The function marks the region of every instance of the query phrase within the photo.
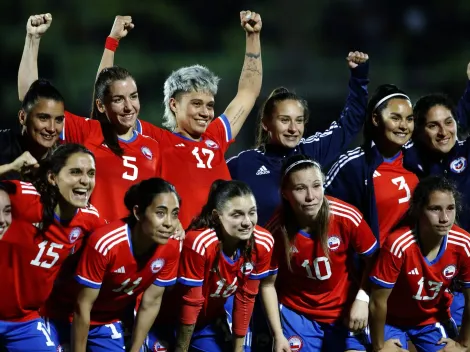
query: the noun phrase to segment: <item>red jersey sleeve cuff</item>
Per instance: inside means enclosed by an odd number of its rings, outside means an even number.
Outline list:
[[[197,320],[199,313],[202,308],[204,302],[204,298],[202,292],[202,286],[195,287],[189,287],[185,294],[183,296],[183,304],[181,310],[180,323],[190,325],[195,324]]]

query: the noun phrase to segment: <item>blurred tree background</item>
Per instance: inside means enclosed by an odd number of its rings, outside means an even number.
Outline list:
[[[220,1],[158,0],[113,1],[107,0],[7,0],[0,3],[1,60],[0,73],[2,77],[1,96],[3,128],[17,123],[18,102],[16,79],[26,32],[26,21],[30,15],[49,12],[53,15],[52,26],[41,41],[39,60],[39,76],[51,80],[66,97],[67,110],[86,117],[90,111],[93,83],[106,39],[116,15],[132,15],[135,28],[121,43],[116,55],[116,63],[130,70],[138,83],[141,102],[141,117],[161,126],[163,81],[172,71],[182,66],[198,63],[207,66],[222,78],[216,102],[216,112],[221,113],[235,94],[244,55],[244,34],[239,25],[239,11],[249,9],[260,13],[263,20],[262,36],[264,75],[262,95],[228,155],[233,155],[244,149],[252,147],[254,142],[258,107],[274,88],[281,85],[293,90],[308,100],[311,111],[311,120],[306,133],[310,134],[325,128],[340,115],[347,93],[348,71],[345,58],[350,50],[366,51],[371,58],[370,93],[381,83],[394,83],[407,92],[413,100],[426,93],[444,91],[457,101],[467,82],[466,67],[470,59],[466,33],[470,33],[470,0],[319,0],[311,1],[289,0],[224,0]]]

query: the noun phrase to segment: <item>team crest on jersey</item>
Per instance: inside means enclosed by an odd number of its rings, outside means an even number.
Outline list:
[[[82,228],[76,227],[72,229],[69,235],[69,239],[70,243],[74,243],[80,236],[82,232],[81,229]]]
[[[251,274],[254,268],[252,263],[251,262],[247,262],[243,264],[241,268],[241,272],[245,275],[247,275]]]
[[[467,165],[467,161],[465,157],[461,157],[454,159],[450,164],[450,170],[455,173],[461,173],[466,169]]]
[[[341,243],[341,241],[339,237],[334,235],[328,238],[328,243],[327,241],[328,248],[332,251],[336,251],[339,247]]]
[[[158,342],[155,342],[154,346],[153,347],[152,351],[157,352],[167,352],[167,348],[163,346]]]
[[[165,260],[163,259],[158,259],[154,261],[151,264],[150,268],[153,273],[158,273],[163,267],[165,263]]]
[[[207,147],[214,149],[218,149],[219,147],[217,143],[211,140],[205,140],[205,145],[206,143]]]
[[[147,158],[147,159],[152,160],[153,156],[153,155],[151,151],[148,147],[144,146],[141,149],[142,154]]]
[[[455,276],[456,272],[456,266],[454,265],[449,265],[443,270],[443,274],[446,278],[447,279],[451,279]]]
[[[294,352],[300,351],[303,346],[303,342],[301,338],[298,336],[294,336],[296,335],[292,336],[288,339],[288,340],[291,351]]]

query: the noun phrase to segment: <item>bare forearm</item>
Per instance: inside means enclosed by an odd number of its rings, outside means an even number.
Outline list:
[[[97,78],[102,70],[106,68],[111,67],[114,65],[114,60],[115,52],[114,52],[111,50],[105,48],[101,59],[100,64],[98,69],[96,78]]]
[[[463,315],[462,323],[461,327],[457,341],[462,345],[468,349],[470,346],[470,309],[466,306],[464,310]]]
[[[25,95],[32,83],[38,79],[38,66],[37,64],[39,47],[40,43],[40,37],[32,36],[34,35],[27,34],[25,39],[25,43],[21,60],[18,73],[18,90],[19,100],[23,101]]]
[[[262,83],[262,68],[261,51],[260,36],[259,32],[254,34],[246,34],[246,47],[244,63],[239,81],[238,92],[247,91],[254,95],[258,96],[260,92]]]
[[[277,294],[274,286],[261,286],[261,297],[264,309],[269,323],[274,336],[274,337],[283,335],[280,319],[279,306]]]
[[[236,352],[243,352],[244,350],[244,343],[245,337],[239,336],[233,336],[233,351]]]
[[[74,352],[86,352],[87,340],[89,331],[90,321],[90,313],[89,309],[84,311],[76,312],[74,314],[72,326],[72,344]]]
[[[386,303],[380,302],[373,299],[372,298],[369,306],[370,312],[370,328],[371,336],[373,351],[378,351],[384,347],[384,331],[387,313],[387,307]]]
[[[12,171],[16,171],[14,165],[13,167],[13,163],[8,164],[0,165],[0,176],[1,176],[7,173]]]
[[[144,342],[146,337],[152,326],[155,320],[158,315],[160,308],[160,301],[158,304],[148,307],[144,307],[141,305],[137,313],[136,322],[132,336],[132,342],[130,352],[139,352]]]
[[[176,348],[175,352],[184,352],[188,351],[191,339],[194,331],[195,325],[195,324],[188,325],[186,324],[180,324],[177,335]]]

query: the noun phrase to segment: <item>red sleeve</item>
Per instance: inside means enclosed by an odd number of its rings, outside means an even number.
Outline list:
[[[282,240],[277,238],[276,238],[273,250],[273,255],[272,253],[269,269],[269,275],[275,275],[278,273],[279,263],[282,257],[280,256],[285,256],[284,248],[284,244]]]
[[[164,131],[166,131],[161,128],[156,126],[151,123],[139,119],[138,121],[137,119],[137,131],[143,135],[151,138],[158,142],[161,142]]]
[[[108,266],[110,254],[105,247],[106,255],[105,255],[96,248],[96,234],[92,234],[92,235],[84,249],[77,268],[75,278],[79,283],[85,286],[96,289],[100,289],[102,282]]]
[[[178,282],[179,282],[187,286],[202,286],[204,281],[205,267],[206,262],[205,257],[206,251],[204,245],[200,248],[193,245],[193,241],[184,241],[178,273]],[[196,247],[194,249],[191,247]]]
[[[98,128],[101,129],[100,123],[96,120],[92,120],[72,114],[66,110],[65,115],[64,127],[60,137],[61,140],[70,143],[76,143],[83,144],[85,140],[92,132],[94,130]]]
[[[4,181],[5,184],[10,184],[14,192],[10,194],[10,199],[12,207],[12,214],[13,218],[33,223],[42,221],[43,215],[43,207],[41,201],[41,197],[39,193],[31,183],[16,180],[12,181]]]
[[[404,261],[405,253],[401,252],[401,256],[396,255],[391,252],[391,246],[393,245],[393,241],[390,236],[386,240],[384,246],[380,250],[379,255],[375,264],[372,269],[370,276],[370,280],[375,284],[384,288],[393,288],[400,273]]]
[[[466,288],[470,288],[470,268],[469,263],[470,259],[468,254],[463,250],[461,255],[460,266],[458,269],[458,279],[461,283],[462,287]],[[467,247],[464,248],[467,249]]]
[[[185,287],[183,297],[183,303],[181,308],[180,323],[183,324],[190,325],[195,324],[200,311],[204,303],[204,299],[202,291],[202,286],[195,287]]]
[[[252,315],[256,294],[257,296],[260,280],[245,280],[244,285],[236,291],[235,295],[235,299],[233,313],[233,322],[232,329],[234,334],[238,336],[245,336],[247,332],[248,326]]]
[[[254,267],[252,272],[250,274],[249,278],[253,280],[259,280],[264,278],[270,275],[272,254],[273,254],[274,240],[273,236],[266,230],[262,228],[257,226],[254,230],[254,234],[256,253],[256,263],[254,263]]]
[[[370,256],[377,250],[378,246],[378,242],[372,232],[369,226],[362,217],[362,219],[357,225],[351,222],[350,230],[352,245],[356,253],[366,256]]]
[[[230,145],[234,141],[232,138],[231,126],[226,116],[222,114],[211,122],[208,127],[205,133],[206,136],[218,143],[220,147],[224,154],[228,149]]]
[[[178,271],[178,267],[180,256],[180,241],[174,239],[170,239],[168,243],[164,246],[165,254],[165,263],[162,269],[158,273],[156,278],[153,285],[164,287],[174,285],[176,282]]]

